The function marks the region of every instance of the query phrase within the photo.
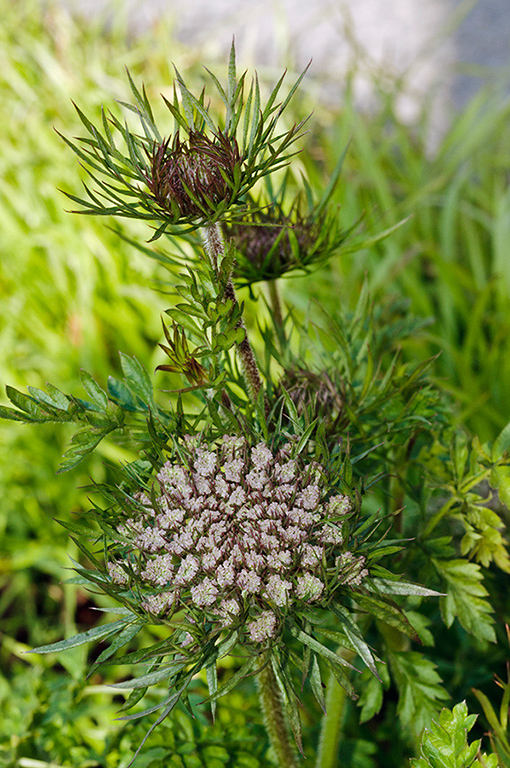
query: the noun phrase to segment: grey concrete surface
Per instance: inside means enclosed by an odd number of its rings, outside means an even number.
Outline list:
[[[454,103],[459,107],[475,94],[481,83],[487,80],[500,80],[504,92],[509,93],[510,87],[510,0],[479,0],[454,33],[454,59],[458,73],[453,79],[452,92]],[[465,70],[472,70],[471,75]]]

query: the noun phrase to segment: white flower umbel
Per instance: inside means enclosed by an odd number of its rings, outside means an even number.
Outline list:
[[[259,643],[272,637],[275,633],[276,621],[276,615],[270,611],[264,611],[257,620],[251,622],[248,626],[251,641]]]
[[[226,435],[218,445],[202,447],[192,440],[185,441],[186,461],[168,461],[159,470],[152,503],[146,495],[137,495],[138,518],[134,513],[121,527],[123,536],[131,539],[133,552],[138,552],[138,578],[146,595],[142,604],[145,610],[158,616],[174,610],[202,611],[208,620],[224,627],[244,625],[246,641],[258,644],[274,639],[282,629],[285,616],[294,608],[320,602],[332,587],[358,585],[367,574],[364,557],[346,551],[345,523],[352,509],[352,501],[346,496],[328,496],[323,467],[291,458],[291,446],[287,445],[274,454],[266,444],[259,443],[250,449],[244,439]],[[122,571],[118,561],[110,567],[111,579],[120,582]]]

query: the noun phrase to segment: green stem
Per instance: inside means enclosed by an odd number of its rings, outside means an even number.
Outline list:
[[[267,281],[270,305],[271,306],[275,332],[278,340],[281,353],[285,357],[287,346],[285,334],[285,325],[282,312],[282,308],[276,280]]]
[[[264,721],[271,745],[277,757],[279,768],[298,768],[296,753],[291,740],[290,731],[283,708],[277,682],[271,665],[270,660],[258,675],[257,680],[259,692],[259,699]]]
[[[274,323],[278,328],[283,330],[283,318],[280,299],[275,279],[267,282],[269,292],[269,296],[273,313]]]
[[[244,340],[237,344],[237,349],[244,377],[246,381],[251,398],[256,402],[262,386],[262,382],[254,353],[248,338],[246,326],[241,316],[236,324],[235,328],[241,328],[245,331]],[[219,225],[215,224],[204,228],[203,233],[204,246],[212,265],[213,269],[217,274],[219,262],[224,255],[224,242]],[[225,289],[224,298],[231,300],[234,307],[238,304],[233,282],[229,279]]]
[[[458,502],[458,498],[452,497],[439,510],[429,521],[422,535],[425,538],[430,535],[432,531],[435,527],[441,520],[444,517],[449,513],[454,504]]]
[[[346,692],[331,673],[326,689],[326,713],[322,718],[320,735],[315,768],[341,768],[338,754],[346,708],[347,698]],[[355,654],[342,649],[342,655],[347,661],[351,661]]]

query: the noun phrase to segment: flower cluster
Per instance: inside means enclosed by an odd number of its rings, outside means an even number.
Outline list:
[[[138,496],[139,514],[128,519],[118,528],[123,539],[132,541],[132,551],[137,551],[137,578],[145,585],[144,610],[159,617],[169,616],[174,610],[191,606],[225,627],[244,624],[249,641],[260,643],[276,636],[281,628],[284,615],[292,605],[317,603],[324,599],[333,584],[358,585],[367,573],[363,556],[356,556],[347,550],[346,525],[354,506],[348,496],[338,495],[325,499],[322,488],[323,468],[315,462],[304,464],[292,458],[289,444],[275,454],[262,442],[249,449],[244,438],[225,436],[218,446],[203,447],[188,439],[186,461],[167,461],[157,474],[157,488],[151,500],[145,493]],[[120,584],[128,582],[127,572],[120,561],[109,563],[110,579]]]

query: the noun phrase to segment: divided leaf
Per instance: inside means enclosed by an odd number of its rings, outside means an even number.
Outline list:
[[[496,643],[496,637],[493,625],[494,621],[491,615],[493,611],[492,607],[487,598],[488,593],[483,584],[483,576],[479,565],[462,559],[448,560],[440,560],[434,559],[433,563],[446,584],[446,595],[440,598],[441,613],[447,627],[451,626],[456,617],[464,629],[479,639]]]
[[[410,730],[418,736],[429,723],[431,717],[437,713],[442,702],[448,699],[449,695],[441,684],[441,680],[432,661],[424,657],[421,653],[410,651],[408,652],[392,652],[388,654],[391,672],[399,691],[399,701],[397,711],[406,730]]]
[[[443,709],[438,719],[433,720],[429,728],[424,732],[421,743],[421,757],[411,759],[411,768],[469,768],[474,765],[480,768],[498,768],[498,759],[496,755],[488,755],[480,753],[480,740],[468,744],[467,735],[473,726],[477,715],[468,715],[467,705],[465,701],[456,705],[453,710]]]

